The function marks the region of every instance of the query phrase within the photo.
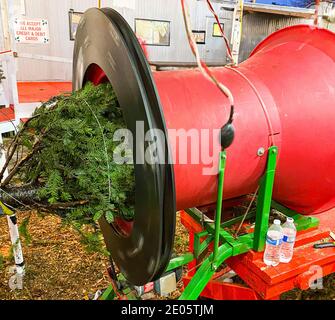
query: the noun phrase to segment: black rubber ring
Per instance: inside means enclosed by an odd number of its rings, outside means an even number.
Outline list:
[[[135,123],[139,120],[143,120],[145,132],[150,129],[161,129],[165,134],[165,157],[159,162],[163,164],[150,165],[146,163],[142,165],[135,164],[136,196],[135,215],[132,233],[126,237],[119,235],[105,219],[100,220],[100,224],[107,247],[111,254],[113,259],[129,282],[136,285],[142,285],[158,278],[165,271],[172,252],[175,228],[175,216],[176,208],[173,169],[167,138],[167,132],[158,94],[152,76],[150,68],[139,43],[133,31],[121,15],[114,10],[108,8],[100,9],[93,8],[86,11],[77,29],[74,53],[73,76],[73,90],[81,89],[86,80],[85,75],[91,64],[96,64],[104,71],[112,85],[122,108],[127,126],[136,137]]]

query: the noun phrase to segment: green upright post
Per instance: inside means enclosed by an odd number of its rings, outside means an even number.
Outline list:
[[[264,175],[261,180],[259,192],[257,202],[256,215],[256,219],[254,235],[254,242],[253,246],[255,251],[263,251],[265,246],[266,233],[267,233],[269,217],[271,206],[273,186],[274,182],[277,159],[278,149],[276,146],[271,146],[268,151],[267,167]]]
[[[213,262],[212,266],[214,270],[219,266],[216,265],[218,252],[221,226],[222,200],[223,202],[223,193],[224,175],[226,163],[226,151],[220,151],[219,166],[218,188],[218,190],[217,201],[215,219],[214,246],[213,253]]]

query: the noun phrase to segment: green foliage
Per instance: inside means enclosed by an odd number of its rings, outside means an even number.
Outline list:
[[[107,250],[102,245],[103,239],[101,234],[98,230],[92,231],[83,231],[82,228],[76,228],[81,237],[81,241],[80,241],[83,245],[87,252],[91,253],[95,253],[97,252],[103,255],[108,256],[109,254]]]
[[[19,231],[21,238],[22,236],[24,240],[26,245],[29,245],[31,243],[31,239],[32,239],[30,234],[28,230],[28,226],[30,221],[30,216],[29,216],[22,221],[19,226]]]
[[[86,224],[93,224],[104,215],[109,222],[113,221],[116,215],[131,220],[134,209],[134,170],[133,165],[125,164],[121,165],[113,162],[113,152],[120,142],[112,140],[115,130],[126,128],[121,110],[114,92],[110,84],[103,84],[98,86],[88,83],[83,89],[68,96],[60,96],[44,104],[34,112],[33,117],[20,133],[19,145],[24,147],[25,155],[33,154],[18,170],[12,180],[38,187],[38,198],[34,202],[44,205],[59,214],[63,215],[66,221],[74,223],[78,226]],[[96,244],[99,238],[91,233],[87,242]],[[22,229],[26,239],[30,239],[28,234]],[[64,206],[60,205],[69,203],[74,205]]]

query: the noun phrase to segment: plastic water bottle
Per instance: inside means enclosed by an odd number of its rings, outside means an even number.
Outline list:
[[[280,220],[276,219],[271,227],[268,229],[266,241],[266,246],[263,258],[264,263],[269,266],[276,266],[279,264],[280,260],[280,253],[283,235],[283,231],[280,224],[281,224]]]
[[[293,218],[288,217],[286,221],[282,227],[283,229],[283,240],[281,248],[280,261],[281,262],[286,263],[290,262],[293,256],[293,251],[296,238],[296,233],[297,233]]]

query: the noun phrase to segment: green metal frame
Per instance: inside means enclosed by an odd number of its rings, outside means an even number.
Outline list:
[[[272,200],[272,196],[278,153],[278,148],[272,145],[268,150],[268,155],[266,168],[265,172],[260,181],[256,209],[256,213],[251,212],[244,218],[249,219],[256,216],[255,227],[254,232],[237,237],[224,229],[243,220],[243,215],[221,223],[224,178],[227,156],[226,151],[220,151],[218,182],[217,201],[215,217],[214,221],[203,221],[203,215],[201,211],[196,208],[192,208],[185,210],[196,222],[203,226],[203,231],[194,234],[194,238],[193,253],[187,253],[170,261],[166,271],[170,271],[185,265],[198,258],[204,253],[211,243],[213,243],[213,252],[203,260],[200,266],[183,292],[179,299],[182,300],[193,300],[197,299],[216,271],[228,258],[245,253],[252,249],[256,251],[263,251],[265,244],[266,234],[268,227],[270,211],[273,208],[294,219],[298,231],[304,230],[318,226],[319,220],[313,217],[305,217],[279,204]],[[102,296],[103,299],[115,297],[113,289],[109,287]]]
[[[191,253],[187,253],[187,254],[171,259],[169,264],[166,270],[166,272],[176,269],[191,262],[193,259],[194,261],[194,255]]]
[[[277,146],[271,146],[268,151],[268,158],[266,171],[261,180],[258,195],[256,211],[256,219],[254,235],[254,244],[253,248],[257,251],[262,251],[264,250],[266,235],[268,227],[269,215],[270,213],[272,196],[274,181],[278,150]]]
[[[245,253],[252,249],[256,251],[263,251],[265,245],[266,233],[268,228],[269,218],[271,208],[274,208],[288,216],[294,218],[298,232],[310,228],[317,227],[319,223],[318,219],[311,217],[305,217],[279,204],[272,200],[272,195],[276,168],[278,151],[277,146],[271,146],[268,150],[267,166],[265,172],[260,181],[256,209],[256,216],[255,229],[253,233],[248,234],[236,237],[223,229],[243,220],[243,216],[238,217],[221,224],[221,218],[223,191],[224,172],[226,161],[226,152],[222,151],[220,155],[218,185],[218,192],[216,213],[214,222],[202,222],[202,213],[196,207],[185,211],[196,221],[204,226],[204,231],[194,235],[194,257],[198,258],[214,240],[214,244],[213,253],[208,256],[202,263],[183,292],[179,299],[182,300],[192,300],[197,299],[220,265],[226,260],[231,257]],[[255,214],[250,212],[246,218],[252,218]]]

